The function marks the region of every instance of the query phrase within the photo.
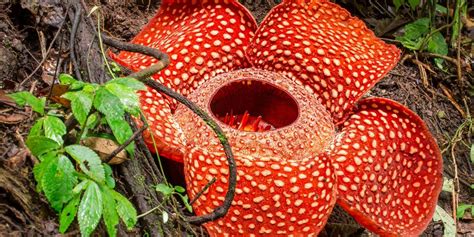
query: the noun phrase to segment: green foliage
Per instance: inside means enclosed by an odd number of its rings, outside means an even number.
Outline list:
[[[397,11],[399,8],[407,3],[411,10],[415,10],[420,4],[420,0],[393,0],[393,3]]]
[[[429,18],[421,18],[412,23],[408,24],[404,27],[404,34],[401,36],[396,38],[405,48],[416,51],[425,51],[436,54],[443,55],[448,55],[448,46],[444,37],[439,31],[435,31],[431,30],[431,22]],[[435,60],[436,65],[440,68],[442,68],[443,59],[437,57]]]
[[[456,209],[456,214],[457,218],[463,218],[467,210],[470,210],[472,215],[474,215],[474,205],[470,204],[459,204],[457,210]]]
[[[42,115],[44,115],[45,104],[46,100],[45,98],[38,98],[33,95],[29,92],[23,91],[24,92],[19,92],[10,94],[9,97],[13,99],[19,106],[23,106],[28,105],[36,112]]]
[[[192,212],[192,207],[189,203],[189,199],[187,195],[185,194],[186,192],[185,188],[182,187],[177,185],[173,187],[168,184],[162,183],[159,184],[155,186],[155,191],[162,193],[166,199],[172,196],[172,195],[176,195],[179,196],[186,208],[189,212]],[[166,215],[165,213],[162,214]]]
[[[60,74],[59,79],[62,85],[67,85],[69,89],[62,97],[70,101],[72,116],[79,122],[78,131],[68,131],[62,118],[51,111],[46,111],[46,98],[38,98],[28,92],[20,92],[9,95],[21,106],[28,105],[42,116],[35,123],[31,128],[25,143],[33,154],[41,161],[33,168],[34,177],[37,183],[37,191],[43,193],[53,209],[58,212],[60,224],[59,231],[65,233],[73,221],[77,218],[82,236],[90,236],[102,218],[105,223],[109,236],[116,236],[118,223],[122,220],[128,230],[133,228],[137,221],[137,213],[132,204],[121,194],[114,191],[115,185],[111,167],[103,162],[94,150],[79,144],[80,140],[87,137],[89,132],[102,125],[100,121],[104,118],[105,124],[111,128],[114,136],[107,136],[122,144],[132,135],[132,131],[124,117],[126,112],[136,115],[140,115],[139,102],[136,92],[145,88],[144,84],[132,78],[117,78],[103,85],[91,84],[78,81],[68,74]],[[64,135],[77,135],[77,144],[65,144]],[[134,145],[127,146],[128,153],[133,154]]]

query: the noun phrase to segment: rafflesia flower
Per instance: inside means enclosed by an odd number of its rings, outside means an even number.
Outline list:
[[[204,225],[212,236],[229,235],[317,235],[323,227],[336,202],[340,205],[362,225],[377,234],[389,236],[416,236],[424,230],[432,217],[441,187],[442,160],[436,143],[421,119],[406,107],[391,100],[380,98],[359,99],[397,63],[400,53],[397,48],[380,40],[359,20],[337,5],[325,0],[285,0],[271,11],[259,27],[248,11],[235,0],[163,0],[158,13],[132,42],[162,50],[170,56],[171,64],[153,78],[189,98],[217,120],[227,134],[236,159],[238,176],[236,194],[228,213],[222,218]],[[184,163],[188,193],[192,199],[213,178],[218,179],[193,205],[197,214],[206,214],[222,204],[227,188],[229,175],[226,158],[218,138],[201,119],[175,101],[149,89],[141,94],[141,103],[161,155]],[[156,59],[136,53],[122,52],[113,58],[133,70],[139,70],[156,63]],[[151,134],[147,133],[144,138],[152,145]]]

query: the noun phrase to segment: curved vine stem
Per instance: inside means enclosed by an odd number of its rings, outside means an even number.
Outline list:
[[[229,171],[229,178],[228,189],[223,204],[214,209],[212,213],[200,216],[189,216],[186,221],[193,224],[201,224],[221,218],[228,212],[235,194],[235,190],[237,178],[237,170],[235,161],[232,150],[227,138],[222,129],[208,114],[187,98],[158,82],[150,78],[150,76],[160,71],[169,65],[169,59],[168,55],[156,49],[141,45],[137,45],[129,43],[121,42],[104,35],[101,35],[103,42],[108,45],[121,50],[139,53],[154,57],[159,60],[156,64],[137,72],[130,74],[129,76],[141,81],[151,88],[172,98],[183,104],[200,117],[212,129],[219,139],[224,149],[225,154],[227,158]]]

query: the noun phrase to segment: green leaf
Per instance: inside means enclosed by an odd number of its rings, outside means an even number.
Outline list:
[[[82,91],[79,91],[75,92],[71,92],[65,93],[62,97],[67,99],[71,101],[71,108],[74,116],[81,126],[85,124],[87,117],[92,107],[92,103],[94,98],[93,94]]]
[[[444,236],[447,237],[455,237],[456,235],[456,228],[454,220],[450,215],[450,214],[445,211],[444,209],[437,205],[435,211],[433,218],[434,221],[442,221],[444,225]]]
[[[42,182],[43,178],[46,168],[50,166],[50,163],[58,161],[57,160],[57,154],[54,152],[44,154],[41,158],[41,162],[37,164],[34,166],[33,171],[34,177],[37,183],[37,184],[36,188],[39,193],[43,190],[42,186]]]
[[[107,122],[112,131],[115,138],[119,144],[122,144],[130,138],[133,134],[133,132],[130,126],[127,121],[121,118],[110,117],[106,117]],[[128,153],[132,156],[133,156],[134,150],[134,142],[131,143],[125,148]]]
[[[146,87],[143,83],[139,81],[134,78],[126,77],[120,77],[122,78],[117,78],[109,81],[105,84],[118,84],[129,88],[136,91],[139,90],[145,90],[146,88]]]
[[[75,218],[78,208],[80,200],[80,195],[75,195],[69,202],[61,212],[59,221],[60,223],[59,229],[60,233],[64,234],[67,230]]]
[[[111,236],[116,236],[117,228],[118,223],[119,225],[119,217],[116,208],[116,202],[112,195],[109,188],[105,187],[102,187],[101,190],[102,190],[103,204],[103,216],[104,222],[106,226],[108,235]]]
[[[59,77],[60,84],[67,85],[72,85],[70,84],[74,83],[78,81],[71,76],[72,75],[66,74],[60,74]]]
[[[447,15],[448,13],[448,9],[444,6],[440,4],[436,4],[435,8],[437,12],[443,15]]]
[[[87,118],[85,125],[83,128],[83,131],[81,139],[88,137],[88,135],[89,131],[95,129],[97,125],[98,125],[100,121],[99,117],[98,112],[97,112],[90,114]]]
[[[71,199],[73,195],[72,191],[74,186],[77,182],[77,179],[74,175],[74,167],[70,160],[65,155],[60,155],[58,158],[48,163],[48,166],[44,168],[42,177],[41,182],[42,187],[46,197],[50,203],[53,209],[58,212],[62,209],[63,205],[67,203]]]
[[[186,195],[182,196],[184,195],[179,194],[180,198],[181,196],[182,201],[184,204],[187,210],[191,213],[193,212],[192,206],[189,203],[189,197]]]
[[[125,110],[126,111],[133,115],[138,116],[139,116],[140,108],[139,98],[138,95],[135,91],[128,87],[123,85],[114,83],[110,83],[105,85],[106,89],[111,93],[118,97]]]
[[[117,211],[120,217],[125,224],[128,230],[131,230],[135,225],[137,221],[137,214],[136,210],[130,201],[127,199],[121,194],[113,190],[110,190],[114,198],[117,202]]]
[[[408,4],[409,3],[411,9],[414,10],[415,10],[418,5],[419,7],[420,1],[421,0],[408,0]]]
[[[420,50],[422,43],[424,39],[424,36],[430,32],[430,19],[428,18],[421,18],[416,21],[412,23],[408,24],[404,27],[404,35],[400,37],[397,37],[396,40],[400,41],[401,44],[405,47],[412,50]]]
[[[66,127],[62,120],[56,117],[52,116],[46,116],[44,120],[43,129],[44,127],[44,133],[46,137],[51,139],[62,145],[63,141],[62,136],[66,134]]]
[[[104,168],[100,159],[98,155],[94,151],[87,147],[79,145],[71,145],[66,147],[65,146],[65,151],[78,162],[81,169],[84,173],[94,180],[100,183],[103,183],[105,178],[105,173]]]
[[[155,190],[162,193],[163,195],[168,196],[169,196],[173,193],[174,189],[166,184],[164,183],[160,183],[155,186]]]
[[[398,11],[399,8],[404,4],[405,0],[393,0],[393,3],[397,11]]]
[[[70,84],[68,89],[71,90],[79,90],[84,88],[84,87],[88,84],[81,81],[75,81],[77,82],[72,82],[74,83]]]
[[[118,119],[122,119],[122,118],[124,114],[124,110],[123,106],[118,97],[111,93],[106,89],[104,87],[100,87],[97,91],[94,99],[93,104],[96,109],[107,117],[112,118]]]
[[[186,191],[184,187],[176,185],[174,188],[176,192],[181,193],[185,193]]]
[[[74,187],[73,192],[74,194],[78,194],[82,192],[82,190],[86,189],[88,184],[89,184],[90,181],[87,179],[82,181]]]
[[[104,163],[103,166],[104,166],[105,176],[105,182],[108,187],[113,189],[115,186],[115,179],[113,178],[112,171],[111,167],[107,164]]]
[[[82,198],[79,206],[77,215],[81,236],[89,236],[94,230],[98,224],[102,215],[103,211],[103,205],[102,194],[98,185],[94,182],[90,181],[86,189]]]
[[[42,115],[44,115],[44,113],[46,98],[38,98],[29,92],[23,91],[24,92],[19,92],[7,95],[11,98],[20,106],[30,105],[33,110],[34,111]]]
[[[464,204],[459,204],[457,209],[456,211],[456,215],[458,219],[463,218],[465,214],[466,210],[471,209],[472,214],[474,214],[474,205]]]
[[[32,154],[38,157],[47,152],[58,149],[61,147],[57,142],[49,138],[42,136],[32,136],[27,138],[26,143],[27,147],[28,147]]]
[[[35,123],[31,128],[28,134],[28,137],[33,136],[44,136],[43,125],[45,119],[44,117],[39,119],[35,122]]]
[[[440,32],[435,32],[428,41],[427,50],[429,52],[446,56],[448,53],[448,46],[446,41],[444,37]],[[437,67],[441,69],[443,68],[442,64],[444,60],[444,59],[439,58],[435,58],[434,60]]]

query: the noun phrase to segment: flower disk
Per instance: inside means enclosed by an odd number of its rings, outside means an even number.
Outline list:
[[[213,79],[195,91],[189,98],[215,117],[222,114],[225,107],[237,114],[247,111],[256,116],[261,114],[263,120],[273,125],[275,130],[256,132],[237,130],[219,121],[231,144],[237,165],[237,184],[235,197],[228,214],[219,220],[205,224],[212,236],[224,233],[285,235],[294,234],[315,235],[322,229],[331,211],[335,201],[335,178],[329,160],[323,153],[333,140],[335,131],[329,115],[321,104],[302,87],[281,75],[275,73],[252,69],[247,69],[221,75]],[[188,144],[185,157],[186,180],[191,199],[214,177],[218,180],[195,202],[194,206],[197,214],[207,214],[222,203],[227,190],[228,174],[227,162],[219,140],[209,127],[197,116],[183,107],[178,107],[176,117],[185,134]],[[251,97],[257,91],[258,97]]]

